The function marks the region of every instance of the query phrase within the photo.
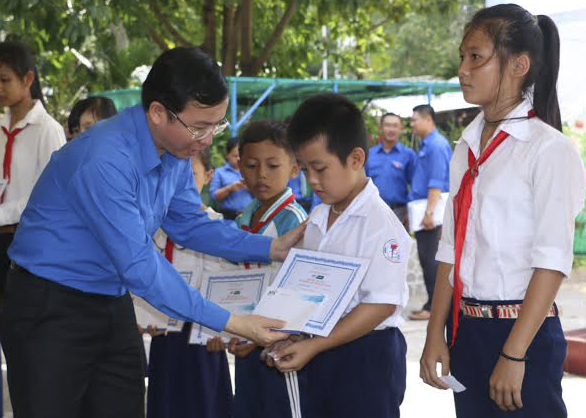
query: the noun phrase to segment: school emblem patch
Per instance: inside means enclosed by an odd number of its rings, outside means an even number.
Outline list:
[[[386,259],[391,262],[395,263],[399,263],[401,260],[399,245],[395,239],[391,239],[384,244],[383,249],[383,254]]]
[[[398,169],[401,169],[403,165],[402,164],[401,162],[397,161],[393,161],[393,165]]]

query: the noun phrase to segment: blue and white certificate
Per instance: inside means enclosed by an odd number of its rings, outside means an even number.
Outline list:
[[[243,270],[222,271],[207,273],[203,276],[200,289],[202,296],[207,299],[226,309],[232,313],[242,315],[251,314],[265,291],[270,280],[271,274],[271,268],[261,268],[257,269]],[[193,324],[190,336],[189,343],[196,344],[206,344],[207,340],[214,337],[221,336],[225,342],[236,336],[226,332],[220,333],[198,324]]]
[[[156,329],[163,330],[170,332],[180,332],[183,326],[184,321],[173,318],[161,312],[152,306],[145,300],[133,294],[132,296],[137,324],[146,329],[149,325]],[[179,271],[179,273],[183,278],[190,287],[194,278],[195,279],[193,271]]]
[[[271,288],[281,288],[290,289],[311,294],[323,295],[324,299],[301,331],[327,337],[346,309],[362,281],[370,263],[369,259],[357,258],[298,249],[292,249],[280,269],[272,283]],[[287,306],[282,306],[280,318],[286,317]],[[263,312],[267,316],[272,317],[271,312]]]

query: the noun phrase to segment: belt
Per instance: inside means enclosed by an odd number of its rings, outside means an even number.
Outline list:
[[[19,224],[13,224],[9,225],[6,225],[0,226],[0,233],[10,233],[14,234],[18,225]]]
[[[497,304],[493,305],[489,304],[475,303],[462,300],[460,306],[464,315],[469,317],[484,318],[513,319],[518,318],[522,304]],[[554,304],[547,313],[546,317],[553,317],[558,316],[557,309]]]

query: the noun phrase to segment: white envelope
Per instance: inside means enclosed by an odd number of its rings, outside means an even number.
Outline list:
[[[307,323],[320,307],[321,303],[326,299],[324,295],[291,289],[279,288],[274,287],[267,290],[257,305],[253,313],[259,315],[282,320],[286,322],[285,326],[277,331],[296,333],[303,331]]]

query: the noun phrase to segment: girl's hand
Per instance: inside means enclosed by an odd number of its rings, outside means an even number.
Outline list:
[[[494,369],[490,379],[490,397],[502,411],[513,411],[523,407],[521,396],[521,391],[525,370],[525,362],[519,362],[506,359],[500,356]]]
[[[437,362],[441,363],[442,369],[442,375],[448,375],[449,371],[450,357],[448,348],[443,334],[432,336],[428,333],[422,355],[420,361],[420,376],[425,383],[439,389],[449,389],[448,385],[441,380],[437,375],[436,368]]]
[[[165,329],[160,329],[154,326],[150,325],[148,325],[145,331],[153,337],[156,337],[162,335],[167,335],[167,330]],[[143,327],[143,331],[144,333],[144,329]]]
[[[213,338],[209,338],[206,343],[206,350],[209,352],[216,352],[223,351],[227,348],[221,337],[215,337]]]
[[[314,343],[314,339],[306,339],[292,344],[276,352],[274,355],[275,364],[278,370],[282,372],[296,371],[301,369],[319,352]]]

